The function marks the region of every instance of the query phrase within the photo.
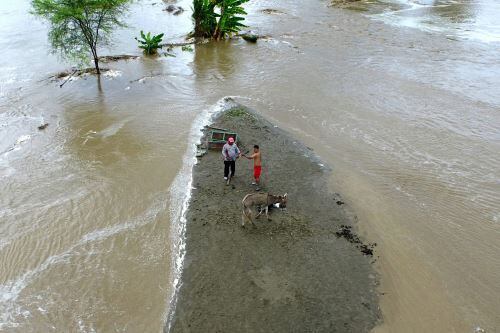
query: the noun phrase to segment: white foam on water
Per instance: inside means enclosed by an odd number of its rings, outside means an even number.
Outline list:
[[[31,139],[31,136],[29,135],[23,135],[21,136],[17,139],[16,144],[17,145],[21,144]]]
[[[28,141],[31,140],[31,135],[21,135],[11,147],[0,153],[0,161],[2,161],[5,163],[7,162],[6,159],[10,153],[20,150],[22,145]],[[0,177],[2,177],[1,174],[0,172]]]
[[[103,138],[107,138],[113,136],[119,132],[123,127],[130,119],[126,118],[122,120],[109,126],[96,134],[100,135]]]
[[[71,247],[70,250],[64,252],[64,253],[52,256],[48,258],[40,265],[34,269],[27,272],[16,279],[8,281],[0,286],[0,330],[11,328],[19,327],[18,317],[22,317],[24,318],[29,317],[29,312],[17,301],[21,293],[37,275],[53,265],[66,261],[68,258],[69,251],[75,247]]]
[[[114,70],[110,70],[103,73],[103,76],[109,78],[114,78],[119,77],[123,74],[122,73],[121,71]]]
[[[90,327],[86,327],[88,326],[82,321],[84,320],[80,319],[78,321],[78,326],[79,332],[86,333],[95,333],[96,331],[93,326],[94,325],[90,324]]]
[[[477,29],[473,31],[465,31],[461,32],[462,37],[478,40],[482,42],[489,43],[500,42],[500,34],[496,33],[492,33],[484,30],[478,29]]]
[[[83,140],[82,145],[84,145],[90,140],[96,139],[98,137],[105,139],[113,136],[117,134],[124,126],[124,125],[130,121],[130,118],[126,118],[113,124],[98,132],[93,130],[90,130],[81,138],[85,140]]]
[[[0,158],[0,179],[2,178],[6,178],[11,176],[17,171],[12,167],[11,167],[6,159],[2,158]],[[0,209],[0,217],[1,215],[2,209],[1,211]],[[0,246],[0,251],[1,249],[1,244]]]
[[[402,9],[390,11],[385,11],[379,14],[371,14],[367,16],[393,26],[413,28],[432,33],[442,33],[449,37],[456,37],[466,39],[471,39],[486,43],[500,42],[500,26],[497,24],[491,24],[486,22],[478,23],[460,23],[450,22],[435,16],[431,16],[415,14],[407,14],[407,12],[415,11],[423,8],[436,7],[434,8],[452,6],[452,2],[442,4],[426,3],[420,3],[412,1],[402,0],[388,1],[405,5],[406,7]],[[494,11],[497,9],[491,6],[490,10]]]
[[[188,148],[183,158],[183,166],[170,187],[171,199],[171,206],[170,213],[172,228],[171,236],[174,256],[173,260],[174,264],[173,277],[173,288],[165,315],[168,331],[170,331],[172,320],[175,313],[175,309],[179,290],[182,284],[181,278],[186,251],[186,245],[185,232],[187,219],[186,216],[192,194],[193,166],[197,163],[196,152],[196,144],[200,143],[203,134],[201,130],[206,126],[210,124],[212,119],[218,114],[226,110],[238,105],[234,100],[237,96],[228,96],[221,99],[212,107],[198,116],[195,120],[191,128]]]
[[[10,328],[15,328],[21,325],[20,320],[25,319],[31,315],[21,300],[19,299],[23,290],[39,277],[45,271],[51,267],[58,264],[67,263],[72,256],[78,253],[77,249],[89,243],[99,242],[123,232],[136,229],[154,221],[157,215],[166,208],[166,193],[157,197],[151,206],[142,214],[123,223],[92,231],[83,236],[80,240],[61,253],[50,256],[40,265],[26,272],[22,275],[14,279],[8,281],[0,286],[0,331]],[[36,297],[31,294],[30,297]]]

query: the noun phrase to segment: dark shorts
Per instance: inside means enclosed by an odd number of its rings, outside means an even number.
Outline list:
[[[230,170],[231,172],[231,176],[234,176],[235,174],[235,161],[224,161],[224,177],[228,177],[229,175]]]

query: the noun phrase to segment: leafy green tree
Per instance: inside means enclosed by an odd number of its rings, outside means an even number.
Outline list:
[[[81,63],[87,63],[89,59],[88,54],[91,54],[97,74],[100,74],[98,51],[98,47],[111,44],[111,34],[114,28],[125,26],[120,17],[127,11],[129,0],[32,0],[33,13],[46,19],[51,25],[49,36],[50,41],[54,50],[60,52],[62,56],[72,59],[77,60]]]

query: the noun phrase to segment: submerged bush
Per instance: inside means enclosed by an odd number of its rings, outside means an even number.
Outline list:
[[[140,35],[141,33],[141,39],[135,38],[138,42],[139,44],[139,48],[143,49],[145,54],[149,55],[156,54],[158,48],[162,48],[160,44],[164,35],[163,33],[156,35],[151,36],[151,33],[149,32],[145,35],[143,31],[141,30]]]

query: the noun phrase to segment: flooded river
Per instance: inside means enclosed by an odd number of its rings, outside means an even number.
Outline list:
[[[174,57],[144,58],[102,65],[111,69],[99,82],[93,77],[71,81],[61,88],[46,77],[72,66],[49,53],[46,25],[29,14],[29,1],[2,0],[0,8],[0,332],[160,332],[165,322],[175,274],[179,222],[189,185],[190,148],[200,124],[226,95],[254,108],[301,139],[334,169],[331,184],[358,215],[361,232],[367,239],[378,243],[381,301],[384,322],[376,332],[473,332],[479,328],[491,333],[500,330],[500,48],[499,3],[493,0],[463,1],[390,1],[363,3],[351,9],[334,8],[321,1],[250,1],[247,23],[267,37],[254,45],[238,40],[198,45],[193,52],[174,49]],[[168,41],[180,41],[191,28],[189,0],[178,3],[187,10],[179,16],[168,15],[160,1],[136,1],[127,17],[128,27],[117,32],[114,45],[102,54],[140,54],[133,38],[141,30],[166,33]],[[47,121],[47,129],[40,131],[36,128]],[[268,8],[279,10],[271,14],[261,11]]]

